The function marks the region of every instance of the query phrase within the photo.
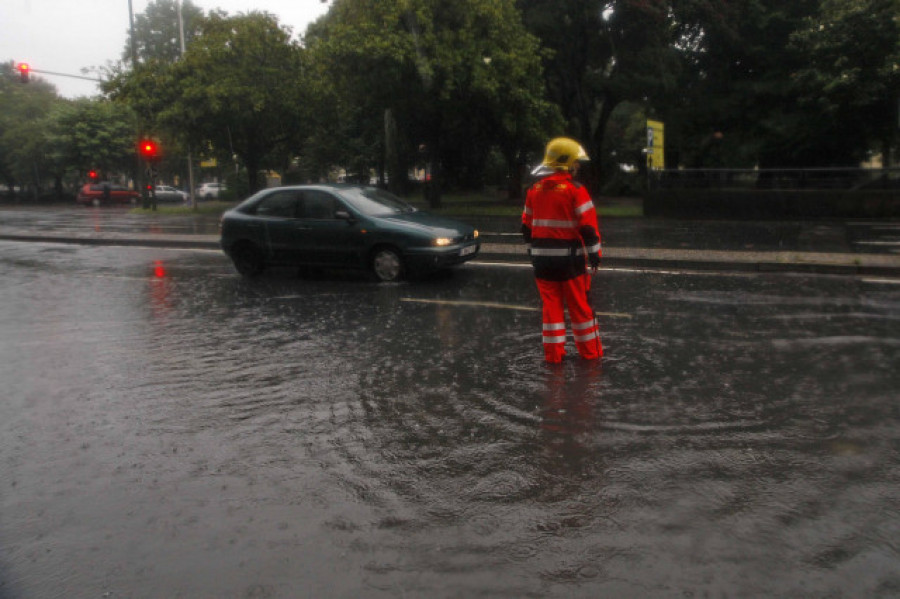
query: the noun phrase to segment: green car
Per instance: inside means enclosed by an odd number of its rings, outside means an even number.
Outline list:
[[[258,276],[269,265],[369,269],[381,281],[394,281],[409,273],[433,271],[460,264],[477,256],[480,248],[477,230],[462,222],[420,211],[390,193],[374,187],[323,184],[273,188],[260,191],[223,215],[220,225],[222,250],[230,257],[239,273],[248,277]]]

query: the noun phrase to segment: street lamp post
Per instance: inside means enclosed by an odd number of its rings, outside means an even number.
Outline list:
[[[146,209],[148,206],[148,198],[146,190],[143,184],[142,169],[142,161],[139,147],[135,147],[135,164],[134,185],[136,190],[140,190],[142,198],[142,207]],[[135,73],[137,68],[137,55],[132,0],[128,0],[130,31],[130,45],[131,53],[132,73]],[[140,140],[143,137],[142,124],[138,115],[136,136],[136,140]]]
[[[191,209],[195,211],[197,207],[194,192],[195,187],[194,182],[191,145],[188,139],[187,148],[187,152],[189,188],[188,193],[189,193]],[[184,26],[182,12],[182,0],[178,0],[176,4],[177,10],[181,56],[183,58],[185,51],[185,45]]]

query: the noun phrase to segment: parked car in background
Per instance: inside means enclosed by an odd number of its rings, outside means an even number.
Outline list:
[[[267,266],[274,265],[369,269],[380,281],[395,281],[407,273],[437,270],[462,263],[475,257],[480,247],[477,230],[462,222],[420,211],[388,192],[374,187],[347,185],[303,185],[267,189],[257,193],[223,215],[221,221],[221,248],[231,259],[239,273],[248,277],[259,275]]]
[[[221,192],[226,190],[227,188],[224,183],[212,182],[203,184],[195,191],[195,196],[200,199],[214,199],[219,197]]]
[[[170,186],[162,185],[157,185],[155,188],[155,194],[158,202],[186,202],[190,199],[188,193]]]
[[[136,202],[140,197],[139,193],[120,185],[107,182],[85,184],[76,196],[76,201],[80,204],[98,206],[102,204],[107,204]]]

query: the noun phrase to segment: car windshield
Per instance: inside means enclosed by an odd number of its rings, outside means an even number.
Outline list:
[[[361,187],[348,187],[340,190],[341,196],[357,210],[369,216],[385,216],[395,214],[414,212],[415,208],[389,192],[377,188]]]

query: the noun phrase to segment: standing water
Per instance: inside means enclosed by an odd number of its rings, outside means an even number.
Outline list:
[[[711,595],[740,596],[890,596],[899,593],[898,556],[900,467],[897,405],[900,287],[840,277],[722,276],[605,272],[597,275],[596,296],[606,356],[599,366],[571,356],[560,366],[543,365],[537,293],[529,271],[469,265],[450,276],[396,285],[377,285],[354,275],[301,279],[279,272],[254,282],[241,280],[219,254],[2,243],[0,378],[5,384],[0,413],[0,597],[129,596],[308,597],[559,597]]]

